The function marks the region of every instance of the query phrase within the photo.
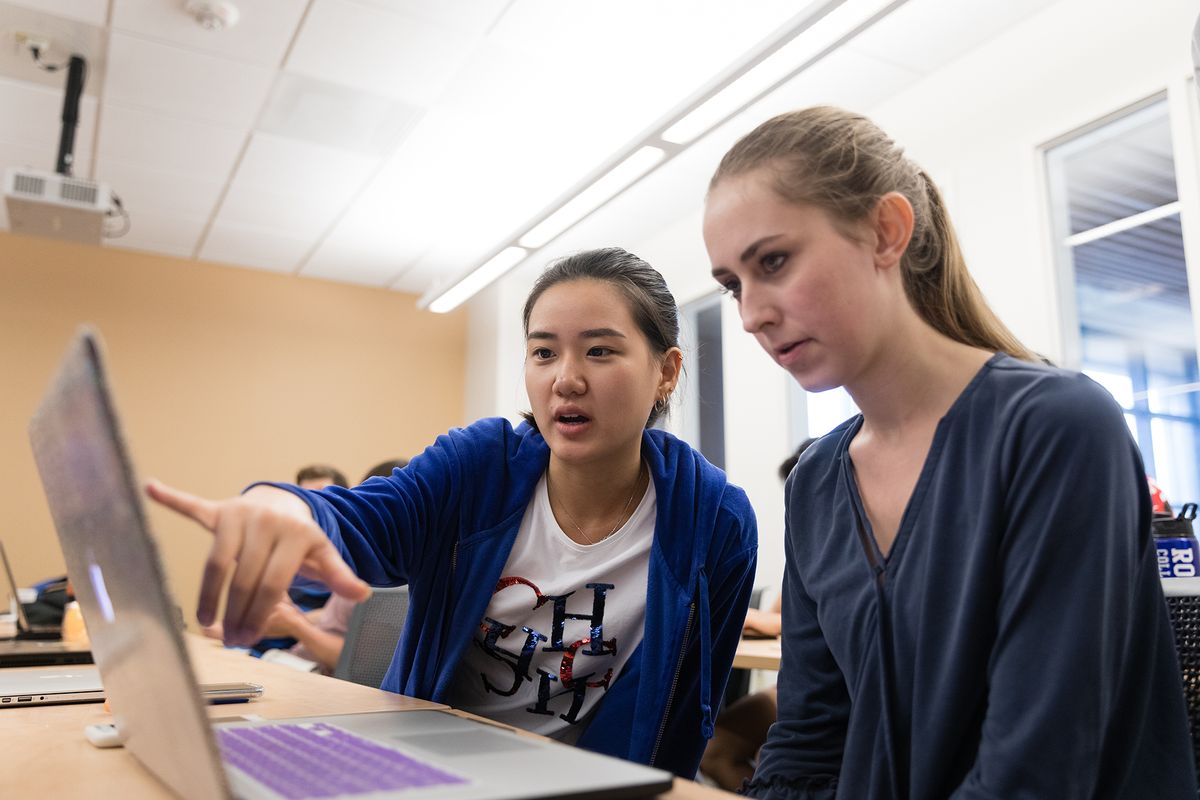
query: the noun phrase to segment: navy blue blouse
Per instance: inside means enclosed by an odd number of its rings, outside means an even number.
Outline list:
[[[937,426],[930,450],[887,559],[879,554],[858,494],[847,447],[863,422],[851,418],[807,450],[788,482],[783,651],[778,714],[747,793],[759,798],[1197,798],[1197,788],[1179,672],[1149,531],[1150,506],[1143,465],[1117,405],[1105,391],[1082,375],[997,355],[982,368]]]

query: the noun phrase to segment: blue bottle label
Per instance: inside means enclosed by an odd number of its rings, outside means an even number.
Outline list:
[[[1179,538],[1155,538],[1159,571],[1161,577],[1187,578],[1196,577],[1197,573],[1197,565],[1200,560],[1200,546],[1195,538],[1187,537]]]

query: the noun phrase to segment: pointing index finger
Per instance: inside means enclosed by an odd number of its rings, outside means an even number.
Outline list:
[[[145,487],[147,494],[157,502],[195,521],[210,531],[215,531],[218,517],[217,504],[212,501],[170,487],[156,480],[149,480]]]

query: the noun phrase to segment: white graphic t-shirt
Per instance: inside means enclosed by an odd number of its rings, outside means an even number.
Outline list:
[[[643,637],[649,556],[656,514],[656,495],[652,480],[630,519],[616,533],[593,545],[581,545],[569,539],[552,515],[544,474],[528,504],[514,545],[486,611],[460,665],[448,701],[453,706],[511,725],[574,744],[594,709]]]

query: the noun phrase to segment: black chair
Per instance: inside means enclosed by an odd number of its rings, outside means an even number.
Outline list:
[[[1190,729],[1198,772],[1200,769],[1200,578],[1163,578],[1163,586],[1175,635],[1176,647],[1180,664]]]

